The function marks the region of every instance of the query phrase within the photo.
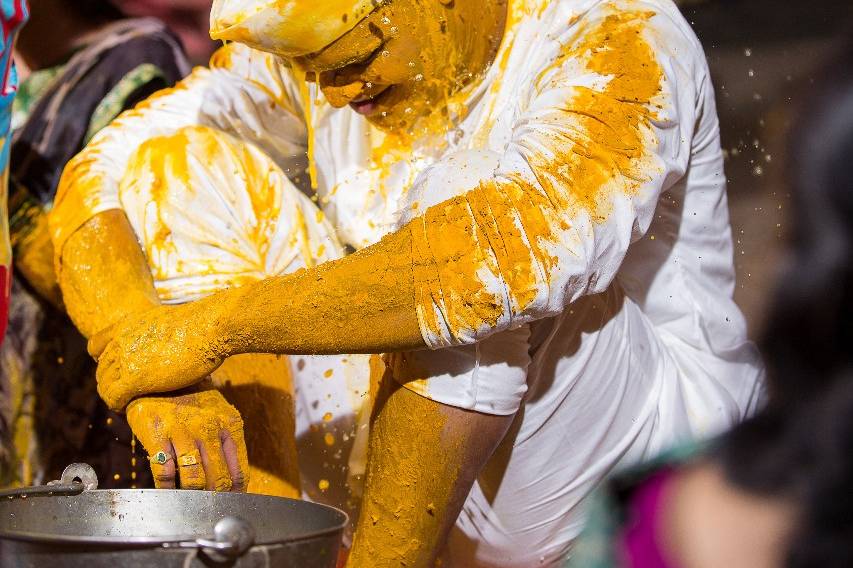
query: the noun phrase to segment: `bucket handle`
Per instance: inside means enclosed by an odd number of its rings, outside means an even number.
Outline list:
[[[179,540],[163,543],[163,548],[197,549],[214,559],[229,560],[240,557],[253,546],[255,539],[255,531],[252,525],[244,519],[233,516],[226,516],[216,524],[211,538],[200,538],[193,540]],[[75,463],[66,467],[59,480],[52,481],[44,486],[26,487],[0,492],[0,498],[14,499],[19,498],[50,496],[75,496],[84,492],[97,489],[98,479],[95,471],[89,464]]]
[[[98,485],[98,479],[95,470],[87,464],[75,463],[66,467],[61,476],[60,480],[51,481],[47,485],[19,488],[0,492],[0,497],[9,499],[48,496],[73,496],[78,495],[85,491],[97,489]]]
[[[164,544],[164,548],[192,548],[197,549],[214,558],[233,559],[242,556],[255,542],[255,532],[251,524],[242,518],[231,516],[225,516],[215,525],[213,538],[199,538],[192,541],[184,541]]]

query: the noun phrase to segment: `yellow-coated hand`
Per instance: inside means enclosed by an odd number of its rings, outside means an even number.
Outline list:
[[[245,491],[248,481],[249,466],[241,416],[216,389],[179,396],[140,398],[132,402],[127,408],[127,419],[134,433],[148,452],[156,488],[205,489],[219,491]]]
[[[98,360],[97,378],[99,394],[111,409],[121,412],[136,396],[170,392],[194,385],[207,377],[222,364],[223,358],[213,347],[216,338],[211,335],[209,324],[195,320],[197,302],[178,306],[163,306],[155,308],[106,330],[93,337],[89,343],[89,353]]]

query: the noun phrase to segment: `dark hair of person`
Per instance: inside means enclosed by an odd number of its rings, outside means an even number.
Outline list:
[[[109,0],[72,0],[66,4],[80,17],[87,20],[99,22],[108,22],[121,19],[126,16],[119,7],[113,2]]]
[[[788,179],[792,195],[794,224],[789,264],[780,277],[762,347],[768,367],[769,404],[764,410],[729,434],[718,447],[718,456],[731,482],[751,492],[792,500],[798,511],[797,530],[789,545],[787,564],[790,568],[853,566],[853,42],[815,79],[813,88],[801,98],[799,117],[789,136]]]

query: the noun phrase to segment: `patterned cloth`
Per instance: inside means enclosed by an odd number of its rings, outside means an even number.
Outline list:
[[[16,33],[28,19],[28,8],[25,0],[0,0],[0,23],[2,23],[2,33],[0,39],[0,173],[0,226],[0,342],[5,332],[7,320],[11,273],[11,248],[9,242],[9,231],[7,223],[7,202],[8,170],[10,150],[9,137],[12,105],[17,89],[17,72],[12,59],[12,53]]]
[[[57,478],[66,464],[85,460],[95,467],[102,487],[150,486],[150,474],[140,446],[137,460],[130,430],[123,417],[110,413],[98,398],[94,376],[95,365],[86,352],[86,342],[63,312],[39,297],[21,276],[13,283],[8,340],[0,351],[0,410],[3,416],[0,444],[6,451],[5,459],[0,459],[0,485],[31,485]],[[10,209],[11,240],[16,251],[39,226],[38,222],[52,206],[58,179],[67,161],[84,147],[91,137],[120,113],[158,90],[172,85],[190,70],[178,40],[157,20],[137,19],[111,23],[61,65],[35,72],[25,80],[14,108]]]
[[[0,340],[2,342],[6,327],[9,305],[11,266],[11,250],[7,220],[7,192],[8,186],[9,140],[12,106],[17,86],[17,74],[12,61],[12,55],[15,33],[28,19],[28,8],[25,0],[0,0],[0,22],[2,29],[0,36]],[[8,399],[4,396],[0,396],[0,432],[8,432],[10,406]],[[9,456],[7,439],[0,438],[0,463]]]

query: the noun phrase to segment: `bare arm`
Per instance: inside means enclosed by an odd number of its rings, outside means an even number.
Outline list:
[[[457,409],[431,401],[393,383],[393,379],[386,377],[384,400],[378,400],[371,431],[365,494],[349,566],[362,567],[433,566],[475,480],[508,430],[514,416],[493,416]]]
[[[268,279],[236,290],[211,297],[208,305],[200,308],[217,312],[217,318],[213,329],[222,342],[220,346],[224,356],[249,352],[336,354],[341,353],[377,353],[425,348],[419,326],[414,299],[411,234],[407,228],[385,238],[378,244],[339,260],[283,277]]]
[[[137,396],[174,391],[191,386],[217,369],[226,358],[243,353],[312,354],[343,353],[374,353],[419,349],[425,346],[420,331],[414,300],[410,232],[404,229],[387,237],[375,245],[344,258],[289,275],[268,279],[238,288],[226,290],[189,304],[162,307],[122,323],[114,334],[112,329],[92,339],[89,350],[99,358],[99,392],[111,408],[121,410]]]
[[[134,432],[150,455],[163,451],[172,454],[172,459],[162,464],[151,464],[157,487],[176,487],[178,475],[182,487],[195,489],[244,490],[247,484],[248,464],[240,414],[216,391],[206,389],[163,398],[142,398],[133,402],[126,410]],[[72,235],[64,246],[58,277],[68,312],[78,329],[88,337],[109,328],[123,319],[146,312],[160,304],[146,258],[124,213],[118,210],[111,210],[95,216]],[[199,447],[202,463],[176,469],[177,456],[191,454]]]

